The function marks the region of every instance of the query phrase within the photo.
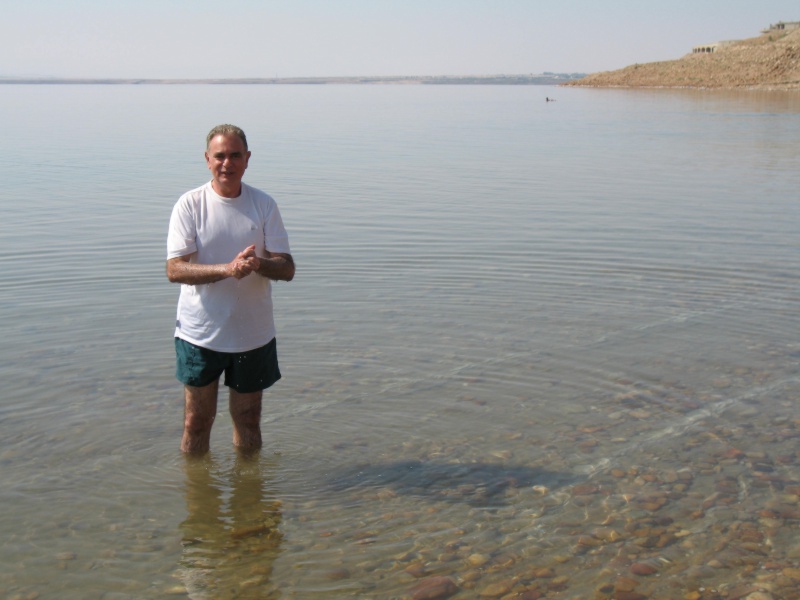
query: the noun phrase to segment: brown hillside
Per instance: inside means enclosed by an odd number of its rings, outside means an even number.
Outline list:
[[[596,73],[563,85],[599,87],[672,87],[785,89],[800,90],[800,29],[795,29],[787,33],[770,32],[757,37],[735,42],[712,53],[689,54],[677,60],[634,65],[615,71]]]

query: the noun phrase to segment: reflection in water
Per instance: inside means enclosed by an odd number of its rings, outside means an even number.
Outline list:
[[[282,538],[280,501],[274,498],[269,490],[269,474],[275,466],[257,454],[239,453],[232,467],[227,469],[208,455],[200,458],[187,457],[185,462],[187,516],[181,525],[184,548],[179,576],[185,585],[188,596],[193,599],[262,598],[278,598],[277,592],[269,590],[273,563],[280,553]]]

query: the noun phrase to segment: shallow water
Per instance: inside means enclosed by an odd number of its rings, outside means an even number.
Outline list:
[[[0,208],[0,314],[3,324],[0,411],[2,490],[0,594],[8,598],[404,598],[433,576],[449,577],[456,597],[738,598],[762,588],[775,598],[799,598],[800,279],[800,95],[787,93],[589,90],[540,87],[312,86],[22,86],[0,85],[0,119],[10,147]],[[272,193],[280,204],[299,270],[295,280],[274,289],[282,379],[267,395],[263,427],[266,446],[256,458],[236,456],[223,401],[207,459],[187,462],[178,451],[182,411],[171,340],[177,290],[163,275],[166,227],[172,205],[182,192],[207,180],[202,154],[205,130],[227,120],[246,128],[253,153],[247,181]]]

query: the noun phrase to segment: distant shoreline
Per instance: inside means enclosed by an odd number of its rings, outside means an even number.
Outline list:
[[[606,88],[675,88],[779,91],[800,91],[800,26],[791,29],[767,30],[757,37],[702,46],[700,52],[695,51],[676,60],[631,65],[619,70],[595,73],[583,78],[564,83],[568,86]]]
[[[194,78],[190,79],[124,78],[49,78],[27,77],[0,77],[0,85],[187,85],[299,85],[362,84],[449,85],[558,85],[584,77],[583,73],[562,74],[558,73],[546,73],[535,75],[496,75],[474,76],[430,76],[418,77],[414,76],[334,77],[259,78]]]

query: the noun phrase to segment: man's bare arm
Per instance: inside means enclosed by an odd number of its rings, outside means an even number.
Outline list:
[[[265,258],[256,256],[258,264],[254,266],[253,270],[262,276],[272,280],[290,281],[294,278],[295,272],[295,265],[291,255],[283,253],[269,253],[269,257]]]
[[[231,277],[240,279],[250,274],[254,270],[245,256],[247,249],[228,264],[201,264],[189,262],[191,255],[184,256],[168,259],[166,263],[166,270],[167,278],[172,282],[193,285],[213,283]]]

